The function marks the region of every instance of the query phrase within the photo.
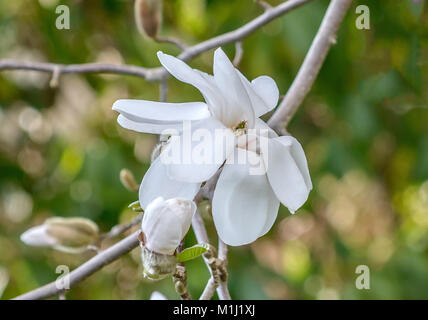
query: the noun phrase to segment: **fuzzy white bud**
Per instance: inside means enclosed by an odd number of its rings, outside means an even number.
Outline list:
[[[193,201],[176,198],[165,200],[161,197],[158,197],[149,204],[145,211],[141,227],[144,236],[143,245],[149,250],[156,253],[166,255],[173,255],[177,248],[189,229],[194,215],[196,211],[196,205]]]
[[[30,228],[21,235],[21,241],[30,246],[39,246],[52,247],[59,250],[66,251],[69,249],[78,248],[82,248],[93,243],[98,237],[99,232],[98,227],[93,221],[85,218],[76,217],[70,218],[54,217],[48,219],[41,225]]]

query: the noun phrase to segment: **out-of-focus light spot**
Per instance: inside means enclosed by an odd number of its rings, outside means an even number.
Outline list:
[[[274,280],[272,280],[267,283],[263,288],[266,293],[271,299],[280,300],[290,299],[290,291],[285,284],[280,281]]]
[[[394,246],[392,240],[388,238],[384,237],[380,237],[375,239],[374,240],[370,245],[368,249],[368,256],[374,263],[379,264],[383,264],[385,263],[389,260],[392,255],[394,251]]]
[[[310,253],[308,248],[303,242],[296,240],[292,240],[294,241],[289,241],[283,246],[282,251],[282,269],[285,276],[294,281],[299,282],[305,279],[309,273],[311,265],[310,257]]]
[[[284,218],[279,224],[279,235],[282,240],[286,241],[291,240],[295,240],[311,230],[314,225],[314,219],[306,212],[300,212],[299,215],[295,215]]]
[[[6,217],[12,222],[19,223],[28,218],[32,211],[33,207],[33,202],[32,198],[28,193],[21,189],[13,189],[7,192],[2,195],[2,201],[3,211]]]
[[[317,297],[318,300],[336,300],[340,299],[340,297],[338,291],[332,288],[326,288],[328,287],[324,288],[323,288],[318,292]]]
[[[282,273],[281,250],[280,246],[274,241],[266,239],[260,239],[250,245],[259,263],[267,267],[272,269],[279,274]]]
[[[72,180],[76,176],[80,170],[83,164],[84,156],[83,152],[77,147],[69,147],[64,150],[61,158],[58,169],[57,174],[58,174],[57,178],[62,181],[65,182]]]
[[[32,140],[37,143],[46,143],[50,138],[52,134],[52,128],[49,122],[45,120],[42,114],[37,110],[31,107],[26,107],[20,112],[18,120],[19,125],[23,131],[27,132]]]
[[[50,9],[57,5],[59,2],[59,0],[39,0],[40,5],[45,8],[48,9]]]
[[[304,291],[311,295],[316,296],[317,294],[320,290],[322,286],[323,282],[321,277],[317,275],[311,275],[304,283]]]
[[[33,176],[38,177],[42,175],[45,171],[45,162],[42,156],[38,150],[26,147],[18,153],[18,162],[22,169],[27,173]]]
[[[91,184],[87,181],[81,180],[73,182],[70,186],[70,195],[72,199],[78,202],[84,202],[90,199],[90,198],[92,194],[92,188]]]
[[[177,3],[178,9],[177,16],[181,18],[177,22],[182,30],[189,33],[201,34],[206,30],[208,20],[206,16],[205,4],[205,0],[179,0]]]
[[[345,196],[341,196],[339,195],[328,205],[326,213],[327,218],[332,225],[332,226],[341,231],[345,232],[353,228],[356,219],[357,213],[357,209],[355,205]]]

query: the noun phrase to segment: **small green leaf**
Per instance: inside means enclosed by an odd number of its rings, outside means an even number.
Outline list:
[[[138,212],[142,212],[145,211],[141,208],[140,203],[138,200],[134,202],[133,202],[130,204],[129,204],[128,208],[130,208],[134,211]]]
[[[178,262],[183,262],[191,260],[196,258],[200,256],[209,250],[210,248],[209,244],[203,243],[201,243],[185,249],[178,254],[177,258]]]

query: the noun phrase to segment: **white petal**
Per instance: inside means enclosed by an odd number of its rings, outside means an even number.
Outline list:
[[[261,132],[267,132],[269,138],[275,138],[279,135],[262,120],[258,118],[257,118],[255,122],[255,129],[259,130]]]
[[[53,246],[57,243],[56,239],[48,235],[46,231],[47,227],[47,226],[43,224],[43,225],[36,226],[29,229],[22,234],[20,238],[22,242],[23,242],[28,245],[33,246]]]
[[[278,101],[279,95],[279,91],[274,80],[267,76],[261,76],[255,79],[250,83],[246,77],[238,70],[237,71],[251,101],[252,107],[255,113],[255,117],[259,117],[273,109],[276,105]]]
[[[266,175],[250,175],[250,163],[240,164],[236,163],[232,164],[225,164],[218,180],[213,199],[213,219],[220,238],[228,245],[236,246],[251,243],[264,234],[269,230],[277,216],[279,206],[279,202],[272,190]],[[247,152],[241,149],[236,149],[235,156],[235,160],[239,157],[238,153],[244,152],[251,158],[260,160],[259,156],[252,152]]]
[[[219,117],[218,111],[222,109],[225,101],[219,92],[217,87],[213,85],[213,81],[208,80],[210,76],[198,70],[193,69],[181,60],[170,55],[165,54],[160,51],[157,54],[161,64],[165,67],[168,72],[180,81],[187,83],[195,87],[200,91],[212,112],[218,117]]]
[[[301,174],[302,174],[308,189],[311,190],[313,186],[311,180],[307,160],[303,148],[296,138],[290,136],[281,136],[274,140],[280,141],[283,145],[291,145],[291,154],[296,163],[299,168]]]
[[[232,131],[224,126],[221,122],[214,118],[208,118],[185,128],[180,136],[175,136],[170,139],[170,142],[161,155],[161,161],[167,165],[168,175],[171,179],[186,182],[200,183],[207,180],[216,173],[218,169],[223,163],[228,155],[233,151],[235,143],[235,137]]]
[[[293,213],[301,207],[307,199],[312,186],[307,165],[306,158],[300,145],[295,138],[285,136],[272,139],[269,139],[268,152],[263,151],[265,164],[267,162],[267,172],[268,178],[273,190],[280,201]]]
[[[156,134],[166,134],[177,135],[182,131],[183,127],[183,123],[178,122],[176,123],[168,123],[160,124],[144,122],[139,122],[131,120],[122,115],[119,115],[117,121],[119,125],[126,129],[132,130],[138,132]]]
[[[166,199],[175,198],[175,197],[192,200],[200,189],[200,183],[188,183],[176,181],[169,178],[167,174],[167,168],[160,160],[159,156],[151,165],[144,177],[140,186],[139,195],[140,206],[145,209],[151,201],[160,196]]]
[[[226,108],[223,112],[222,122],[229,127],[238,125],[241,121],[246,120],[250,128],[254,127],[255,115],[251,105],[251,101],[244,86],[241,81],[239,75],[227,56],[220,47],[214,52],[214,78],[217,85],[226,100]]]
[[[151,122],[155,123],[172,122],[181,122],[185,120],[201,120],[210,117],[211,115],[206,104],[202,102],[178,103],[169,103],[140,100],[123,99],[121,100],[117,100],[113,105],[113,110],[117,111],[128,119],[138,122]]]
[[[174,198],[166,201],[160,196],[147,206],[143,218],[141,228],[145,236],[145,242],[144,244],[146,248],[157,253],[172,255],[189,229],[194,214],[196,210],[196,204],[192,201]]]
[[[250,81],[252,86],[257,95],[262,98],[266,105],[266,109],[264,110],[261,109],[256,111],[256,116],[260,116],[267,112],[271,110],[277,105],[279,97],[279,90],[275,82],[271,77],[265,76],[261,76]],[[260,113],[263,112],[265,113]]]

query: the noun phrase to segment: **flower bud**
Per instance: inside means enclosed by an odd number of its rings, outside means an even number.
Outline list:
[[[162,0],[136,0],[134,9],[135,11],[135,19],[137,27],[139,31],[143,36],[146,35],[151,38],[155,38],[159,31],[161,25],[162,15]]]
[[[196,211],[196,204],[192,201],[176,198],[170,199],[165,201],[162,197],[158,197],[149,204],[146,209],[143,218],[141,227],[142,231],[139,238],[142,251],[143,276],[151,280],[159,280],[174,273],[176,268],[177,260],[175,252],[180,243],[188,231],[190,227],[193,216]]]
[[[40,225],[29,229],[21,235],[21,240],[26,244],[32,246],[47,246],[62,251],[71,251],[75,249],[83,248],[93,243],[98,237],[99,230],[97,225],[91,220],[84,218],[67,218],[55,217],[47,219],[42,225]]]
[[[138,191],[139,187],[135,180],[135,179],[131,171],[127,169],[122,169],[120,172],[120,180],[123,185],[128,190],[133,192]]]
[[[144,238],[144,246],[149,250],[160,254],[169,255],[173,255],[176,249],[190,228],[193,216],[196,210],[196,205],[193,201],[176,198],[170,199],[165,201],[162,197],[158,197],[149,204],[145,211],[141,226]]]
[[[149,250],[141,244],[142,254],[142,259],[143,275],[146,279],[153,280],[160,280],[174,273],[176,268],[177,260],[175,255],[166,255],[157,253]]]

